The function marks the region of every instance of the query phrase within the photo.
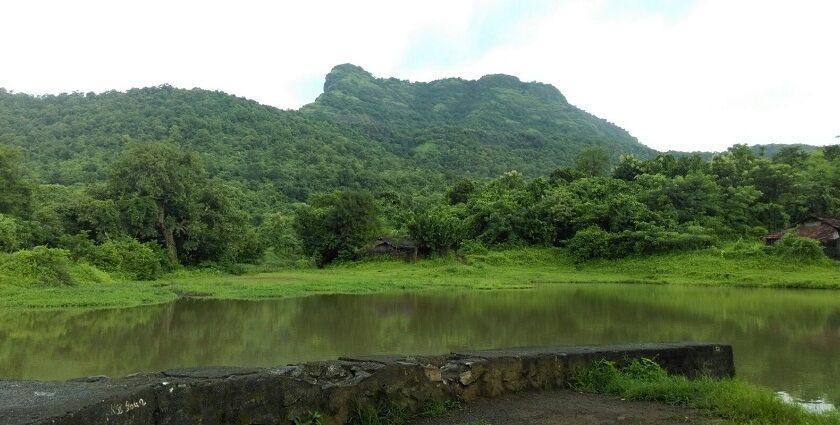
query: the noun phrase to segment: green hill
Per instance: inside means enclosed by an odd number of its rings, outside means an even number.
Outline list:
[[[378,143],[326,122],[311,119],[295,111],[284,111],[223,93],[196,89],[186,90],[162,86],[93,95],[75,93],[38,97],[0,91],[0,144],[16,145],[24,149],[26,163],[43,182],[69,185],[99,181],[106,177],[109,163],[131,141],[167,141],[199,153],[211,174],[227,181],[238,182],[251,189],[268,186],[292,199],[305,200],[309,192],[344,187],[376,190],[385,187],[417,187],[437,178],[434,174],[413,168],[409,162],[387,151]]]
[[[344,188],[360,188],[376,192],[392,190],[420,192],[437,191],[457,176],[492,177],[513,169],[532,176],[548,174],[557,167],[571,164],[579,150],[599,145],[615,159],[621,152],[647,156],[654,152],[639,143],[625,131],[569,104],[558,90],[547,84],[525,83],[506,75],[488,75],[476,81],[448,79],[425,83],[376,78],[354,65],[339,65],[327,75],[322,96],[299,111],[286,111],[220,92],[164,86],[93,94],[78,93],[40,96],[13,93],[0,89],[0,144],[21,146],[26,164],[42,182],[68,185],[93,183],[105,179],[110,161],[130,142],[168,141],[199,153],[211,174],[250,190],[280,193],[287,200],[305,200],[310,192]]]

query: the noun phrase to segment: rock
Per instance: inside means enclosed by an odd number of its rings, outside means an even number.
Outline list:
[[[442,377],[441,369],[437,367],[430,365],[426,365],[424,368],[424,372],[427,378],[432,382],[440,382],[443,380]]]
[[[459,375],[459,381],[462,385],[467,386],[471,384],[475,381],[475,379],[472,372],[468,370],[464,372]]]
[[[91,376],[71,379],[66,382],[99,382],[104,381],[110,379],[108,376],[104,375],[94,375],[96,376]]]

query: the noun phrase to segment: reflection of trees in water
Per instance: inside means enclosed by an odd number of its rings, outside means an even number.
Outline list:
[[[838,310],[829,315],[826,320],[825,333],[827,335],[835,341],[840,341],[840,310]]]
[[[651,341],[708,340],[734,344],[739,376],[800,396],[815,397],[834,390],[840,371],[840,306],[820,294],[804,291],[722,290],[707,288],[595,285],[567,285],[524,291],[459,291],[443,293],[363,295],[333,295],[269,301],[207,301],[183,300],[167,305],[127,309],[80,312],[35,312],[8,314],[0,316],[0,375],[51,377],[64,377],[103,373],[119,375],[141,370],[158,370],[173,367],[220,364],[265,366],[345,355],[381,353],[436,353],[454,350],[558,344],[594,344]],[[835,402],[839,394],[829,394]]]

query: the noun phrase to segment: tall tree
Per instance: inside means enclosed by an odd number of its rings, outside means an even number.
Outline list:
[[[111,168],[109,183],[115,194],[122,199],[133,198],[151,206],[154,219],[154,225],[170,260],[177,263],[179,256],[179,247],[176,241],[176,233],[183,233],[195,214],[194,210],[197,204],[198,187],[205,178],[205,171],[196,155],[182,150],[175,146],[167,143],[132,144],[116,159]]]
[[[6,146],[0,145],[0,213],[21,216],[25,216],[29,214],[31,205],[32,192],[32,188],[25,172],[20,165],[21,163],[21,156],[18,150]]]
[[[347,191],[320,197],[312,202],[315,206],[305,206],[299,210],[296,219],[296,228],[305,254],[313,256],[317,265],[322,266],[336,260],[352,260],[357,258],[361,249],[373,238],[378,227],[378,214],[374,199],[368,192]]]
[[[598,147],[590,147],[582,150],[577,156],[575,160],[575,168],[588,176],[595,177],[607,175],[609,164],[609,159],[605,151]]]

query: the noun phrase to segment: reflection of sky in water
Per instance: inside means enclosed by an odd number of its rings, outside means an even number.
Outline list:
[[[831,411],[835,409],[834,405],[825,399],[807,400],[803,400],[793,397],[785,392],[781,391],[776,393],[779,397],[779,398],[788,403],[797,404],[807,411],[817,413],[822,413]]]

